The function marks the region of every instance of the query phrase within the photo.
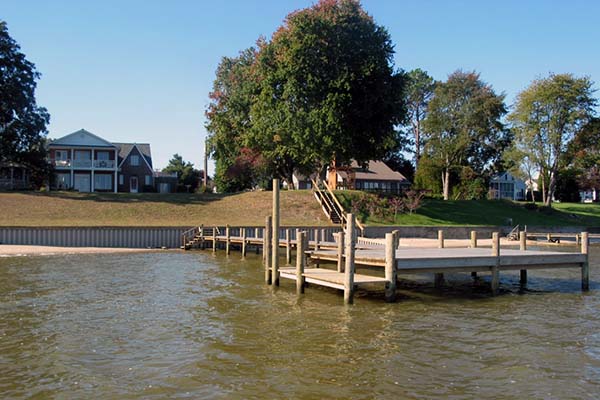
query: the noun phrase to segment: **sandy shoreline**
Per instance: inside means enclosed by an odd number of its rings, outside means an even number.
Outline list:
[[[69,254],[95,254],[118,253],[128,253],[154,251],[157,249],[126,248],[86,247],[67,247],[45,246],[13,245],[0,245],[0,257],[11,257],[36,255],[41,256]]]

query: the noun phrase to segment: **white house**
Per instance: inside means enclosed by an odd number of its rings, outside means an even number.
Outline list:
[[[508,172],[503,172],[492,177],[489,187],[490,194],[490,198],[497,199],[524,200],[526,199],[526,193],[527,187],[526,183],[522,180],[513,176],[513,175]]]

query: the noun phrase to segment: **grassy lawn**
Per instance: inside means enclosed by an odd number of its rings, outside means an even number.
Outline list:
[[[52,192],[48,193],[24,192],[22,193],[0,193],[0,226],[184,226],[224,224],[237,225],[264,225],[265,217],[271,214],[272,201],[272,192],[249,192],[229,195],[209,194],[167,194],[149,193],[145,194]],[[287,225],[328,225],[329,223],[310,191],[281,191],[281,223]]]
[[[395,220],[391,217],[384,220],[362,214],[361,219],[369,225],[421,225],[425,226],[440,225],[509,225],[508,219],[512,219],[512,226],[517,224],[535,226],[600,226],[600,205],[596,204],[562,203],[555,203],[552,210],[541,208],[534,210],[527,210],[523,204],[507,201],[492,201],[484,200],[462,201],[447,201],[432,199],[427,199],[423,201],[422,207],[413,214],[405,214],[397,215]],[[337,192],[338,197],[344,206],[349,210],[355,192]]]
[[[182,226],[226,224],[235,225],[263,225],[266,216],[271,213],[272,192],[249,192],[229,195],[211,194],[149,194],[52,192],[48,193],[28,192],[24,193],[0,193],[0,226]],[[508,219],[512,219],[512,224],[536,226],[600,226],[600,204],[555,203],[552,210],[543,209],[527,210],[522,204],[505,201],[447,201],[428,199],[415,214],[399,214],[395,220],[389,219],[383,220],[369,216],[360,216],[369,225],[481,225],[508,225]],[[330,225],[310,191],[281,191],[282,225]],[[336,194],[347,210],[351,210],[351,200],[358,192],[342,191]]]

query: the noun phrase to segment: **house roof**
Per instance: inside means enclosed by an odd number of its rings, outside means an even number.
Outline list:
[[[359,166],[356,161],[352,161],[351,167],[354,171],[356,180],[403,181],[408,184],[410,182],[401,173],[394,171],[387,166],[384,162],[372,160],[368,162],[368,166],[366,169]],[[336,172],[343,178],[347,179],[347,172],[342,170]]]
[[[102,147],[105,148],[115,148],[114,144],[84,129],[81,129],[77,131],[62,137],[54,140],[48,145],[49,147],[70,146]]]
[[[146,143],[114,143],[115,146],[118,147],[119,151],[118,158],[119,156],[119,164],[127,157],[134,147],[137,147],[138,150],[142,155],[146,161],[149,167],[152,169],[152,158],[151,153],[150,144]]]

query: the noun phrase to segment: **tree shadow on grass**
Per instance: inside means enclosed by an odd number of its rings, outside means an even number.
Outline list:
[[[139,203],[157,203],[187,205],[202,205],[221,200],[230,196],[235,196],[235,194],[193,193],[103,193],[99,192],[89,193],[84,193],[60,191],[52,191],[54,192],[28,193],[26,194],[36,196],[43,198],[55,198],[78,201],[93,202],[120,203]]]

